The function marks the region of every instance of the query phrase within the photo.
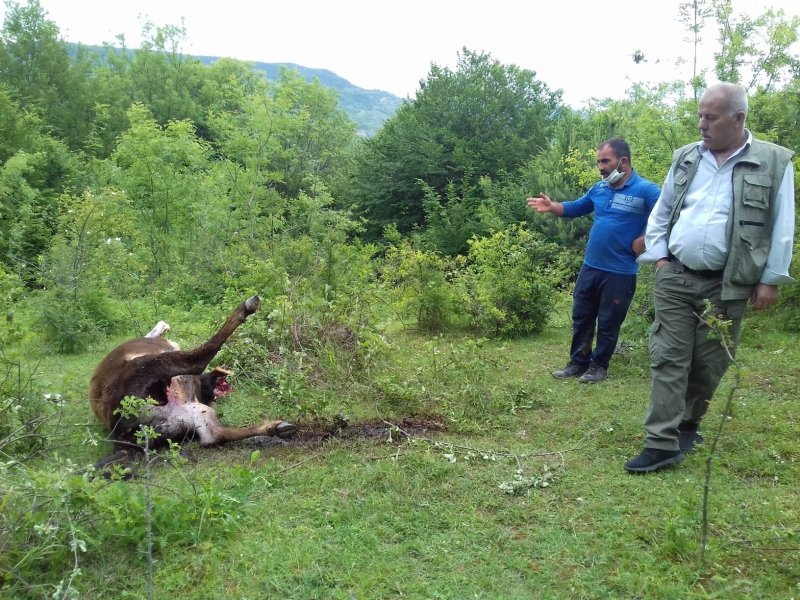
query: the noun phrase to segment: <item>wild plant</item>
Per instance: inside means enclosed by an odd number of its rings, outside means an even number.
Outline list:
[[[470,314],[473,325],[484,335],[495,337],[513,337],[533,334],[542,330],[552,312],[556,299],[556,289],[568,275],[560,264],[558,248],[554,244],[543,241],[540,237],[519,225],[514,225],[489,237],[470,239],[470,248],[467,258],[468,265],[462,276],[470,298]]]
[[[381,269],[382,284],[392,299],[392,305],[405,324],[426,332],[440,332],[463,326],[465,322],[467,298],[463,290],[457,282],[459,273],[464,263],[462,258],[449,259],[436,252],[416,249],[410,240],[405,240],[388,248]]]

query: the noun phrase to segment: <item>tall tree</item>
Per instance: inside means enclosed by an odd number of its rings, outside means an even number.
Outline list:
[[[183,54],[182,50],[186,37],[186,29],[181,26],[168,25],[160,27],[147,22],[143,28],[143,42],[140,48],[136,50],[129,71],[132,86],[133,100],[148,106],[157,122],[163,125],[174,119],[189,119],[199,126],[204,122],[205,110],[197,101],[203,86],[203,66],[198,59]]]
[[[88,65],[83,54],[79,52],[74,59],[70,59],[66,45],[61,39],[58,27],[50,20],[38,0],[32,0],[25,6],[6,0],[6,16],[0,36],[0,78],[22,103],[37,110],[47,124],[73,148],[79,147],[88,134],[87,125],[92,119],[92,103],[87,86],[87,73]]]
[[[119,35],[115,46],[110,43],[104,44],[102,49],[94,55],[93,73],[90,81],[92,98],[94,99],[94,114],[90,126],[90,131],[85,150],[97,158],[108,158],[113,151],[116,138],[129,127],[128,111],[133,101],[133,82],[131,76],[131,68],[134,54],[126,48],[124,36]]]
[[[165,126],[158,125],[146,107],[136,104],[129,111],[130,128],[120,137],[112,158],[117,167],[112,172],[112,182],[127,195],[136,216],[138,239],[127,242],[145,253],[151,282],[163,277],[174,282],[179,274],[184,287],[196,286],[198,293],[203,287],[200,265],[205,265],[214,258],[210,249],[220,242],[216,226],[224,217],[227,206],[211,175],[210,146],[196,136],[193,126],[189,121],[171,121]],[[193,281],[184,276],[190,271],[197,279]],[[211,277],[207,287],[216,282]]]
[[[32,112],[22,110],[7,91],[0,86],[0,192],[0,263],[7,265],[7,270],[18,274],[28,283],[35,282],[38,259],[54,234],[59,210],[59,195],[69,189],[78,167],[74,157],[62,142],[44,133],[44,127],[39,116]]]
[[[744,15],[737,18],[734,14],[731,0],[714,0],[714,7],[719,33],[720,48],[715,54],[715,73],[720,80],[741,83],[749,92],[759,88],[769,91],[799,72],[800,61],[791,51],[791,47],[798,39],[798,28],[800,28],[800,17],[795,16],[787,21],[784,11],[769,9],[759,16],[754,18]]]
[[[708,19],[714,15],[714,11],[713,7],[709,6],[707,0],[690,0],[679,5],[679,19],[687,28],[691,35],[690,41],[693,43],[692,64],[692,73],[691,84],[693,91],[695,103],[698,101],[700,93],[705,86],[705,81],[702,73],[698,72],[698,53],[699,45],[702,40],[701,33]]]
[[[414,100],[403,105],[376,136],[367,141],[357,163],[353,185],[356,207],[369,221],[373,235],[378,234],[387,224],[396,224],[400,232],[408,232],[415,226],[424,224],[423,199],[432,192],[446,199],[449,183],[477,185],[482,176],[493,177],[516,170],[522,163],[546,146],[560,105],[560,92],[551,92],[546,85],[536,80],[534,72],[503,64],[484,53],[476,53],[465,48],[459,53],[456,69],[433,65]]]
[[[228,80],[226,90],[216,101],[221,110],[215,110],[210,120],[213,135],[228,158],[245,166],[252,174],[259,173],[265,184],[287,197],[294,198],[317,178],[328,184],[342,162],[342,157],[356,141],[355,125],[339,107],[335,92],[322,86],[318,81],[308,83],[296,70],[282,69],[276,82],[268,85],[263,79],[257,86],[248,79]]]

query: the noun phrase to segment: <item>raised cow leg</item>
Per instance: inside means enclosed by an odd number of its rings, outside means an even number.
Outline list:
[[[257,296],[253,296],[241,304],[228,318],[221,328],[204,344],[193,350],[179,350],[153,355],[147,355],[136,358],[130,361],[130,368],[131,378],[137,388],[143,383],[163,380],[180,375],[201,375],[208,365],[234,331],[245,321],[247,317],[256,312],[260,305],[260,300]]]
[[[207,366],[233,332],[252,314],[259,308],[260,300],[256,295],[241,304],[227,319],[220,329],[204,344],[194,350],[182,351],[161,336],[168,326],[162,322],[156,326],[147,337],[130,340],[114,349],[97,367],[90,383],[90,402],[95,413],[109,429],[113,438],[121,442],[135,442],[135,432],[140,424],[151,425],[160,436],[153,444],[158,445],[169,439],[180,441],[197,437],[202,445],[207,446],[254,436],[268,436],[289,437],[296,431],[296,426],[279,420],[269,421],[249,427],[233,428],[222,425],[213,408],[196,400],[211,401],[215,394],[214,381],[227,374],[225,370],[218,369],[201,377]],[[156,399],[158,406],[147,406],[139,416],[120,418],[115,411],[125,396]]]

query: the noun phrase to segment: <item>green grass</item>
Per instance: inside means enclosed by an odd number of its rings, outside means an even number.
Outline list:
[[[540,337],[514,342],[485,342],[477,347],[455,337],[426,338],[397,332],[390,361],[368,379],[328,392],[327,411],[347,413],[354,422],[362,418],[402,416],[405,408],[441,414],[449,430],[407,436],[395,429],[378,439],[333,439],[321,445],[261,448],[244,443],[209,449],[186,445],[189,462],[176,466],[160,463],[154,468],[154,597],[179,599],[366,598],[626,598],[659,599],[800,597],[800,500],[800,447],[796,397],[798,350],[792,336],[771,329],[768,317],[749,320],[738,356],[742,382],[733,392],[734,369],[729,370],[704,423],[706,443],[676,468],[646,476],[629,476],[621,464],[641,450],[649,386],[646,340],[628,331],[633,348],[613,361],[609,380],[593,387],[551,378],[549,371],[564,365],[569,339],[568,304]],[[144,506],[140,501],[145,483],[142,479],[107,483],[96,490],[97,517],[82,521],[88,550],[79,554],[81,573],[73,583],[83,599],[145,598],[147,566],[143,534]],[[41,388],[64,395],[67,443],[59,453],[85,465],[109,452],[109,444],[81,444],[87,432],[102,435],[85,402],[85,386],[92,368],[103,352],[99,350],[74,359],[49,358],[39,367]],[[219,405],[225,422],[243,422],[288,408],[241,388]],[[704,565],[700,560],[702,502],[708,449],[728,394],[733,393],[732,410],[714,456],[709,505],[709,542]],[[14,589],[19,598],[51,598],[54,585],[73,567],[69,553],[41,563],[41,580]],[[516,480],[534,484],[509,495],[500,486]]]

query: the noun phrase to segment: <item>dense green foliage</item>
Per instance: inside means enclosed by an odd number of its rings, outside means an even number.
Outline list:
[[[515,171],[527,160],[548,144],[558,112],[560,95],[551,91],[535,78],[535,73],[499,63],[488,55],[474,53],[464,49],[460,55],[456,71],[434,65],[413,102],[402,105],[396,114],[375,137],[367,141],[357,160],[353,202],[357,211],[365,216],[372,230],[379,232],[385,226],[394,224],[401,233],[409,233],[413,227],[425,224],[423,202],[427,189],[442,196],[452,184],[466,191],[477,185],[481,177],[494,177]]]
[[[645,268],[620,342],[629,355],[618,389],[594,392],[603,418],[577,406],[578,391],[555,399],[551,381],[529,369],[563,360],[569,295],[592,219],[561,220],[531,213],[524,198],[544,191],[559,201],[576,198],[597,180],[594,147],[613,135],[628,139],[639,175],[662,182],[673,149],[696,138],[696,99],[709,73],[695,73],[692,81],[632,86],[624,100],[604,99],[574,111],[534,73],[463,48],[454,69],[433,65],[414,98],[407,99],[373,137],[361,138],[335,91],[286,67],[268,77],[252,65],[226,58],[207,64],[180,51],[187,34],[181,27],[146,24],[143,47],[78,48],[65,44],[37,0],[21,5],[9,0],[0,42],[0,594],[28,598],[145,597],[144,569],[158,555],[166,588],[180,597],[205,597],[202,590],[177,592],[212,569],[201,561],[218,544],[232,552],[243,529],[264,528],[252,537],[265,559],[241,558],[246,567],[263,574],[276,563],[279,570],[267,580],[218,581],[225,573],[211,572],[213,590],[233,589],[238,597],[328,597],[366,597],[377,589],[420,597],[498,597],[491,581],[502,581],[511,597],[532,597],[531,572],[548,582],[547,597],[686,597],[723,596],[738,586],[752,597],[789,597],[786,583],[799,575],[773,556],[744,559],[718,548],[718,564],[695,569],[688,558],[697,524],[688,501],[660,507],[639,483],[630,483],[645,504],[604,516],[602,531],[593,533],[591,518],[620,502],[601,487],[581,487],[598,473],[591,452],[578,473],[560,472],[565,495],[532,501],[537,523],[551,533],[544,546],[568,558],[569,568],[542,556],[476,565],[475,549],[512,553],[532,540],[526,502],[501,503],[493,493],[523,496],[550,483],[553,472],[530,467],[530,448],[575,446],[589,433],[601,463],[620,462],[618,446],[631,447],[642,417],[627,401],[645,395],[646,336],[652,310],[650,275]],[[172,336],[188,347],[203,339],[244,297],[259,293],[263,307],[219,355],[254,402],[227,403],[225,419],[246,423],[270,414],[305,423],[415,415],[445,421],[452,437],[409,459],[401,470],[362,451],[353,475],[344,449],[333,452],[330,467],[312,467],[321,484],[280,474],[305,458],[286,455],[280,465],[240,446],[234,460],[210,474],[193,465],[182,482],[158,481],[161,491],[112,480],[96,479],[86,467],[110,448],[86,407],[86,384],[93,364],[119,340],[146,332],[161,318],[173,324]],[[800,20],[771,11],[734,21],[727,0],[695,1],[680,6],[692,34],[714,25],[720,36],[715,75],[747,85],[751,103],[748,125],[755,135],[800,150],[800,62],[794,52]],[[799,458],[786,386],[767,378],[789,378],[796,352],[783,352],[784,333],[800,331],[800,290],[787,287],[769,320],[772,343],[744,397],[770,402],[774,418],[746,442],[757,450],[751,461],[736,452],[723,477],[746,491],[730,493],[731,503],[761,506],[760,495],[775,494],[782,506],[757,510],[781,541],[798,522],[787,465]],[[598,591],[594,561],[555,539],[566,531],[618,570]],[[465,452],[479,469],[454,461],[458,450],[489,431],[514,451]],[[370,523],[368,547],[332,552],[320,531],[334,529],[363,538]],[[413,524],[415,510],[382,521],[399,495],[430,509],[431,520]],[[106,573],[128,572],[131,561],[135,578],[102,592]],[[410,555],[428,560],[421,580],[403,574]],[[385,576],[361,557],[378,553],[394,558]],[[666,514],[668,547],[648,548]],[[334,571],[308,565],[317,549]],[[499,488],[492,463],[510,461]],[[466,494],[473,513],[462,517],[457,495]],[[606,536],[635,523],[647,532]],[[722,521],[718,530],[737,538],[737,526]],[[636,572],[645,565],[666,565],[647,575]],[[575,510],[575,519],[560,514],[564,502]],[[294,505],[313,514],[286,516]],[[174,464],[181,459],[172,452],[160,460]],[[480,582],[460,570],[466,562]],[[800,277],[800,256],[791,269]]]
[[[253,62],[254,70],[261,71],[271,80],[277,80],[283,69],[295,70],[309,81],[318,80],[323,86],[336,90],[341,107],[357,125],[357,133],[362,136],[371,137],[380,130],[384,122],[391,117],[402,103],[402,99],[390,93],[379,90],[366,90],[353,85],[348,81],[328,70],[305,67],[289,63],[273,63]],[[216,62],[216,59],[201,57],[204,62]]]

